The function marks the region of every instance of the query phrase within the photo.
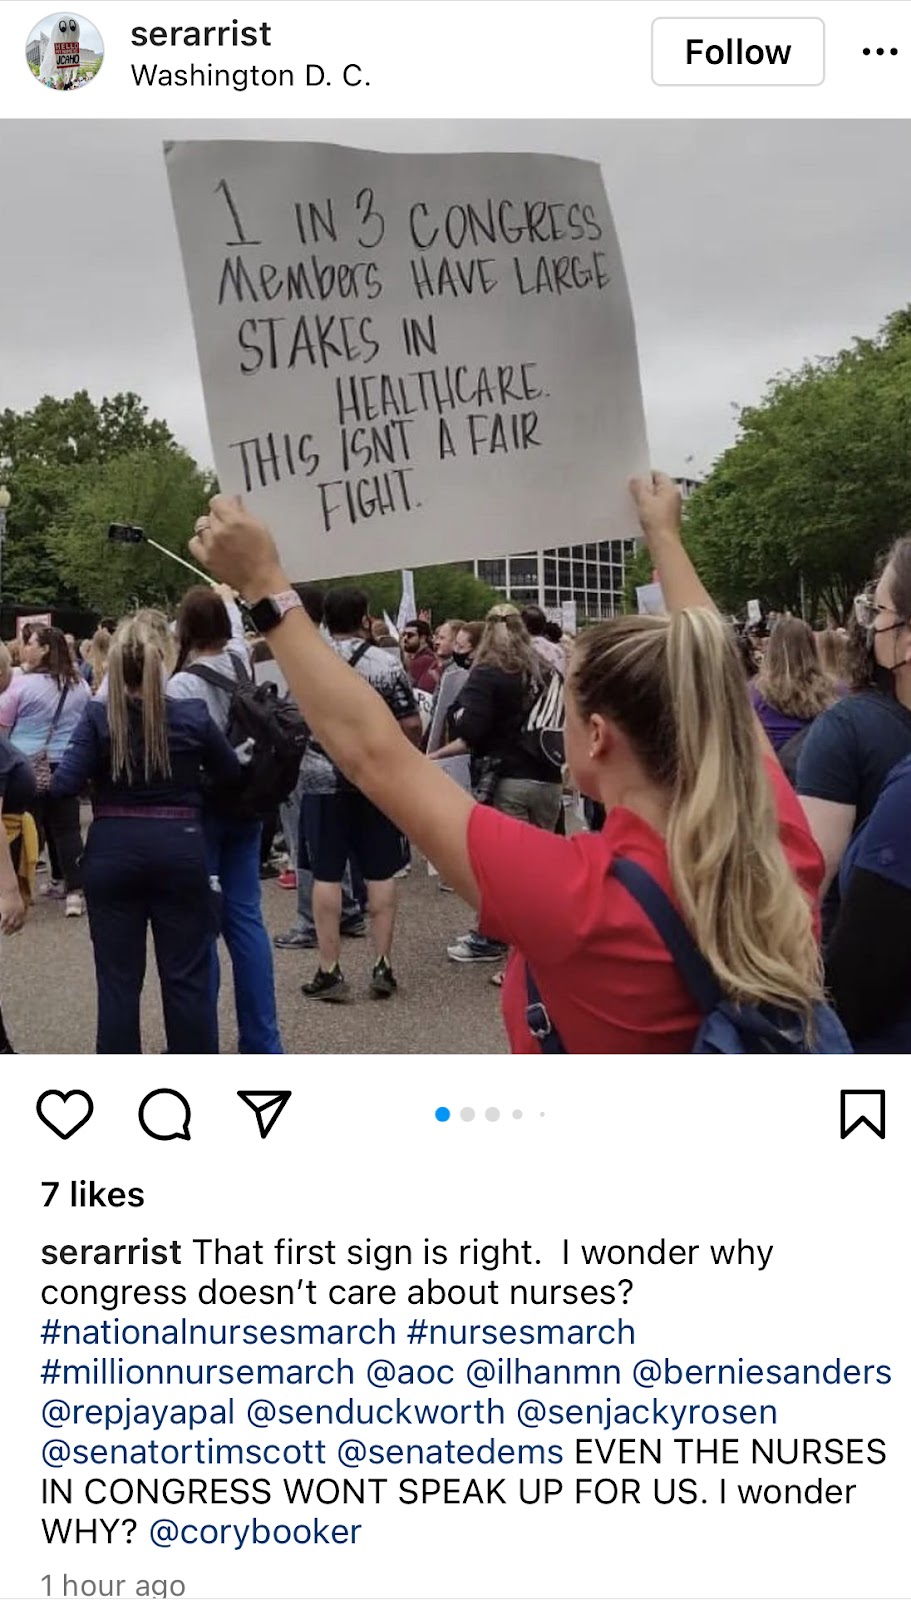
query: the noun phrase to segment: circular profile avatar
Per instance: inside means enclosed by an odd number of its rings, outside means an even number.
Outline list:
[[[103,46],[100,35],[94,25],[75,11],[56,12],[42,19],[31,31],[26,46],[27,63],[32,73],[44,86],[59,90],[74,90],[82,87],[94,78],[103,62]]]

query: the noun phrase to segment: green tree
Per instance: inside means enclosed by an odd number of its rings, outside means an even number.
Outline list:
[[[482,619],[489,608],[503,598],[502,594],[475,578],[472,572],[457,564],[429,566],[415,569],[415,593],[418,610],[430,610],[435,625],[449,617],[459,617],[465,620]],[[401,571],[387,571],[371,574],[361,574],[321,581],[318,586],[323,588],[352,585],[363,589],[367,593],[372,615],[379,616],[385,609],[395,621],[401,598]]]
[[[213,480],[182,450],[162,446],[115,455],[83,472],[49,532],[48,540],[60,578],[84,606],[113,616],[142,604],[171,608],[193,580],[187,570],[147,545],[109,543],[106,533],[111,522],[139,525],[151,537],[186,560],[188,540],[194,524],[214,490]]]
[[[637,547],[631,559],[627,561],[625,570],[624,601],[624,611],[633,613],[637,611],[636,588],[652,583],[653,573],[653,561],[647,547],[643,544]]]
[[[72,550],[59,539],[71,524],[71,506],[86,499],[99,472],[118,456],[148,451],[159,463],[172,453],[186,461],[164,420],[150,419],[141,399],[133,393],[117,394],[96,405],[85,390],[63,399],[45,395],[32,410],[20,414],[8,409],[0,413],[0,481],[10,489],[11,499],[3,557],[3,594],[13,598],[51,605],[65,603],[95,604],[88,594],[77,586]]]
[[[874,339],[859,340],[832,358],[807,363],[797,372],[772,381],[761,404],[740,412],[738,441],[720,458],[708,480],[688,500],[685,520],[686,542],[716,600],[724,610],[742,610],[748,597],[760,598],[768,608],[799,611],[803,595],[809,620],[823,612],[844,621],[855,593],[866,583],[880,554],[911,525],[911,311],[910,307],[891,316]]]

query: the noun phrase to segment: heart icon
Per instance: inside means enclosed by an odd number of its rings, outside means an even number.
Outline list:
[[[35,1109],[41,1121],[62,1139],[68,1139],[87,1123],[93,1114],[94,1106],[91,1097],[83,1090],[47,1091],[39,1097]]]

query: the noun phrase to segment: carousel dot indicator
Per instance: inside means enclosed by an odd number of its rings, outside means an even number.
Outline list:
[[[450,1119],[451,1113],[448,1107],[440,1106],[435,1110],[435,1117],[438,1122],[443,1123],[448,1122]]]
[[[460,1113],[461,1120],[465,1122],[470,1122],[474,1120],[475,1116],[474,1108],[470,1107],[463,1107]]]
[[[500,1116],[499,1108],[491,1107],[486,1110],[485,1115],[486,1119],[490,1122],[495,1122],[499,1120]]]
[[[521,1109],[515,1109],[512,1114],[514,1120],[519,1120],[523,1117],[523,1113]]]

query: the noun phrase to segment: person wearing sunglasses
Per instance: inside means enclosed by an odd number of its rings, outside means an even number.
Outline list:
[[[806,736],[797,763],[797,791],[814,837],[825,859],[824,894],[833,883],[853,834],[869,819],[892,767],[911,754],[911,536],[895,543],[874,586],[856,599],[851,634],[854,691],[817,717]],[[823,927],[828,934],[837,914],[837,885],[827,904]]]
[[[405,622],[401,636],[401,642],[405,666],[410,678],[413,688],[432,695],[437,687],[440,679],[441,667],[432,648],[430,625],[424,618]]]

